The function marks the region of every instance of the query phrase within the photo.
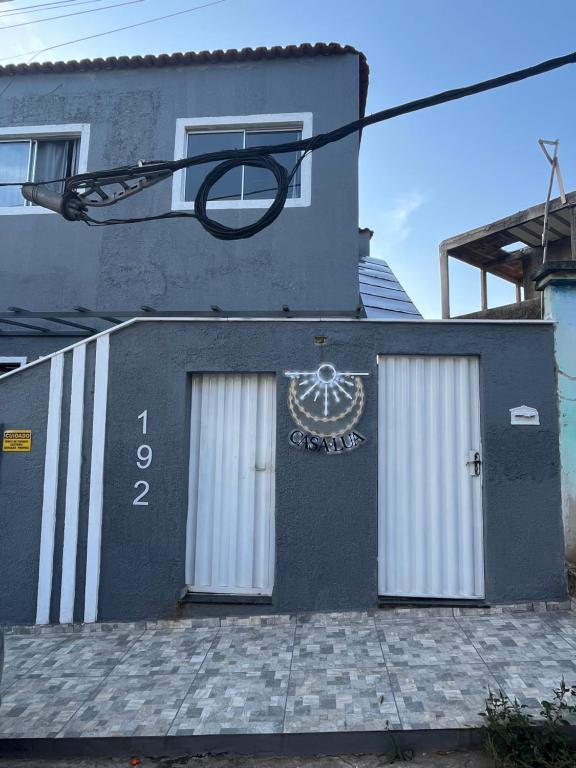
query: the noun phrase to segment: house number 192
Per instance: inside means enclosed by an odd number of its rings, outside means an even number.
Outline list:
[[[141,470],[146,470],[151,466],[153,455],[152,448],[146,444],[141,444],[136,451],[136,467]],[[141,489],[139,494],[135,498],[133,502],[133,506],[148,506],[149,502],[144,500],[149,491],[149,483],[144,480],[138,480],[134,485],[135,490]],[[148,415],[146,409],[137,418],[142,421],[142,435],[147,436],[147,421]]]

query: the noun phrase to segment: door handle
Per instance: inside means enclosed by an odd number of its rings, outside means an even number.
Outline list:
[[[468,458],[466,462],[466,466],[468,470],[468,473],[472,476],[479,476],[481,471],[481,463],[480,452],[472,450],[468,452]]]

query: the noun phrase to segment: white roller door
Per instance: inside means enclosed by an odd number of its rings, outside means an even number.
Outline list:
[[[379,356],[379,594],[384,596],[470,599],[484,596],[479,387],[479,365],[476,357]]]
[[[190,590],[196,592],[230,594],[271,594],[273,585],[275,532],[274,527],[274,504],[276,382],[272,374],[202,374],[192,376],[190,466],[187,544],[187,583]]]

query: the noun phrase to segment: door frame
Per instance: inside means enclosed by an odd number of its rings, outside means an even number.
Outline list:
[[[187,377],[187,423],[188,427],[187,440],[187,473],[186,516],[185,573],[185,592],[191,595],[214,595],[217,601],[223,596],[238,597],[271,597],[275,586],[276,564],[276,474],[278,443],[277,426],[278,394],[277,375],[275,371],[205,370],[201,371],[189,371]],[[273,471],[271,477],[269,504],[271,508],[269,532],[267,537],[268,555],[266,566],[269,585],[268,589],[235,587],[233,592],[228,588],[213,587],[208,590],[194,586],[194,552],[196,541],[196,520],[190,501],[190,482],[193,445],[192,422],[192,405],[193,377],[198,376],[243,376],[241,375],[270,376],[274,380],[274,394],[271,412],[273,417],[272,430],[272,444]]]
[[[389,352],[376,354],[377,390],[377,470],[376,474],[377,480],[377,521],[376,574],[377,596],[380,602],[386,601],[393,602],[451,604],[455,603],[471,605],[485,603],[486,598],[487,550],[486,546],[487,536],[487,526],[485,502],[485,487],[484,430],[483,416],[484,410],[482,379],[483,375],[482,360],[482,355],[478,353],[430,353],[408,352]],[[381,449],[379,428],[380,420],[380,361],[389,357],[402,358],[418,358],[429,359],[464,358],[477,360],[478,372],[478,445],[481,461],[481,470],[479,478],[480,488],[481,549],[482,587],[480,594],[472,597],[434,595],[418,596],[380,593],[379,577],[380,549],[379,545],[380,523],[380,453]]]

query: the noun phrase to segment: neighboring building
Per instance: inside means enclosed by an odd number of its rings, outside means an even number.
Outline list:
[[[449,257],[455,258],[480,269],[481,310],[461,316],[480,320],[541,318],[555,323],[555,368],[560,427],[560,444],[563,518],[567,561],[576,565],[576,191],[564,197],[550,201],[547,213],[545,202],[473,230],[445,240],[440,247],[443,318],[450,318]],[[487,274],[495,275],[516,285],[516,303],[508,305],[489,307],[487,284]],[[542,239],[545,222],[547,247],[545,262]],[[537,342],[533,338],[531,348]]]
[[[536,289],[532,276],[542,263],[542,233],[544,224],[545,204],[543,203],[447,239],[440,244],[441,285],[442,291],[442,318],[451,318],[449,275],[449,259],[453,258],[479,269],[479,280],[480,310],[467,313],[460,317],[477,319],[539,319],[543,317],[541,296]],[[549,208],[547,261],[569,260],[576,257],[576,191],[567,195],[564,203],[560,198],[550,201]],[[487,283],[487,275],[493,275],[515,285],[516,303],[501,306],[490,307]]]
[[[253,612],[366,609],[390,602],[485,604],[565,598],[552,324],[424,321],[385,263],[369,255],[370,230],[358,230],[358,136],[315,152],[280,219],[250,241],[213,241],[193,220],[89,229],[8,199],[4,217],[1,298],[11,315],[1,314],[0,354],[30,362],[0,378],[0,417],[5,447],[0,457],[0,622],[25,623],[120,620],[240,611]],[[215,142],[273,141],[281,132],[304,135],[334,128],[364,113],[368,70],[362,55],[348,47],[322,46],[25,66],[0,70],[14,81],[4,98],[5,136],[13,167],[60,162],[63,172],[202,151]],[[143,215],[190,205],[198,178],[194,174],[148,190],[114,209],[114,215]],[[246,174],[229,179],[218,205],[228,223],[249,222],[261,181]],[[539,426],[520,430],[509,412],[526,403],[538,410]]]

